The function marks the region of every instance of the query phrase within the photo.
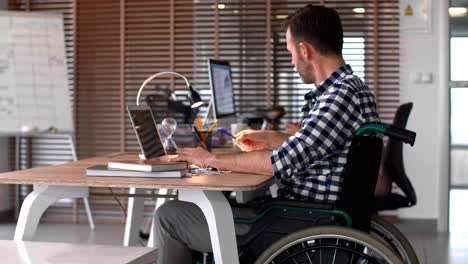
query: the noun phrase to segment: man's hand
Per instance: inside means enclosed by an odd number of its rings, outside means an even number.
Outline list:
[[[294,135],[301,127],[302,121],[297,121],[299,122],[290,123],[286,123],[285,126],[286,133],[289,135]]]
[[[175,155],[167,159],[171,161],[186,161],[201,167],[212,167],[224,170],[246,173],[252,173],[268,175],[273,175],[273,171],[269,151],[257,151],[238,153],[213,154],[200,147],[198,148],[187,148],[181,149],[180,155]]]
[[[261,130],[244,130],[242,131],[241,131],[234,136],[236,137],[235,144],[243,151],[249,152],[251,151],[267,149],[268,145],[268,135],[267,131]]]
[[[244,151],[248,152],[258,150],[265,150],[278,148],[289,136],[289,135],[276,131],[270,130],[244,130],[236,134],[236,138],[235,143]]]
[[[186,161],[192,164],[194,164],[200,167],[207,167],[215,157],[214,154],[211,153],[204,149],[200,147],[196,148],[183,148],[178,155],[173,155],[168,159],[171,161]]]

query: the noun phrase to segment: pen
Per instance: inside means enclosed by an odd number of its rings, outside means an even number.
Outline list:
[[[202,121],[200,116],[197,116],[196,123],[197,128],[199,131],[202,130]]]
[[[218,119],[216,119],[210,127],[205,135],[204,139],[206,139],[210,134],[216,125],[217,125]]]
[[[195,136],[199,142],[199,146],[200,144],[204,149],[208,150],[207,146],[200,132],[197,128],[196,126],[192,127],[194,128]]]
[[[230,137],[234,139],[236,139],[236,137],[230,133],[230,132],[225,129],[221,127],[218,129],[222,134],[223,134]]]

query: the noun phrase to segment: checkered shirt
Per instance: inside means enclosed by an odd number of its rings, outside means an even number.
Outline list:
[[[305,95],[305,104],[302,108],[303,121],[301,127],[294,135],[290,137],[277,149],[272,151],[270,156],[275,176],[280,182],[279,196],[284,198],[333,203],[339,199],[344,170],[350,145],[355,131],[365,123],[379,121],[375,100],[371,91],[364,82],[354,75],[350,66],[346,65],[341,67],[318,86]]]

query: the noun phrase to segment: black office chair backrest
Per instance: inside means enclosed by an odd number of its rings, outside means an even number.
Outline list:
[[[403,142],[390,137],[384,149],[383,158],[383,173],[402,190],[406,197],[406,200],[404,206],[411,206],[416,204],[417,200],[415,191],[405,171],[403,160]],[[400,105],[394,117],[393,126],[400,128],[405,128],[413,105],[411,102]],[[393,208],[383,208],[386,209],[395,209]]]
[[[382,145],[382,139],[374,136],[364,136],[354,135],[348,155],[347,163],[344,174],[340,199],[337,203],[337,208],[347,212],[350,216],[353,223],[353,227],[363,231],[368,232],[370,228],[370,222],[371,214],[373,209],[374,193],[381,161]]]

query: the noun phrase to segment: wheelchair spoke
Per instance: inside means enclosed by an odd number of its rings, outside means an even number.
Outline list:
[[[350,264],[351,263],[353,263],[354,257],[354,253],[351,258]],[[354,244],[353,250],[356,250],[356,245],[357,247],[356,243],[352,243]]]
[[[332,263],[334,264],[336,259],[336,257],[337,249],[334,250],[333,258],[333,262]],[[336,244],[337,245],[339,245],[339,239],[337,239]]]
[[[311,259],[309,254],[308,253],[307,251],[306,254],[310,264],[314,264],[313,263]]]
[[[322,256],[322,249],[319,249],[319,255],[320,263],[323,263]],[[320,244],[321,242],[319,239],[318,243],[314,239],[314,244],[317,243],[318,244]]]
[[[308,252],[307,251],[305,252],[308,260],[310,264],[314,264],[313,263]],[[304,249],[306,249],[306,242],[302,243],[301,244]]]

